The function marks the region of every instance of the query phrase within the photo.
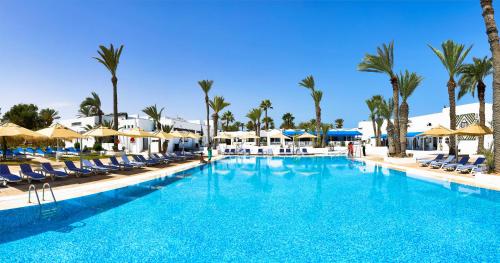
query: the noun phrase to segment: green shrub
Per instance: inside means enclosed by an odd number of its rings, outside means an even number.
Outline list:
[[[486,160],[485,164],[486,164],[488,168],[488,172],[493,172],[495,167],[494,166],[494,156],[493,145],[491,145],[489,149],[485,149],[479,153],[485,156]]]
[[[74,143],[74,148],[79,149],[80,149],[81,146],[79,142],[75,142],[77,143]]]
[[[102,151],[103,149],[101,144],[97,142],[95,142],[93,146],[93,150],[96,151]]]

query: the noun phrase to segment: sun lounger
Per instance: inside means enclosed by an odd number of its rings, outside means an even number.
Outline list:
[[[96,158],[97,159],[93,159],[93,161],[96,166],[106,168],[110,170],[111,171],[116,171],[120,170],[120,166],[112,165],[113,164],[106,165],[101,162],[101,160]]]
[[[44,174],[43,174],[40,172],[34,172],[31,167],[30,164],[20,164],[21,172],[20,170],[21,177],[24,176],[28,181],[28,183],[31,183],[32,180],[41,181],[43,181],[45,178]]]
[[[462,165],[466,165],[469,160],[470,157],[468,156],[463,156],[457,163],[453,163],[445,164],[442,168],[448,171],[452,171],[456,170],[457,166]]]
[[[100,167],[90,162],[89,160],[85,159],[83,161],[83,167],[84,169],[88,169],[96,173],[106,173],[110,172],[110,169],[102,167]]]
[[[259,155],[264,155],[264,152],[262,148],[258,148],[257,153]]]
[[[41,164],[42,170],[45,174],[46,176],[47,174],[52,178],[50,179],[55,180],[55,178],[64,178],[68,177],[68,173],[67,173],[64,171],[55,170],[52,166],[51,163],[43,163]]]
[[[456,170],[462,173],[467,173],[471,172],[474,168],[478,168],[480,166],[485,162],[486,158],[482,157],[480,157],[476,159],[474,163],[461,165],[456,168]]]
[[[9,168],[8,166],[4,164],[0,164],[0,178],[3,182],[4,187],[6,184],[7,183],[15,183],[23,181],[21,180],[23,179],[19,176],[11,173]]]
[[[479,173],[483,173],[488,171],[488,167],[484,164],[480,165],[479,165],[471,169],[471,174],[475,176],[475,175]]]
[[[279,151],[279,155],[284,155],[285,154],[285,150],[282,148],[280,148]]]
[[[34,155],[35,155],[35,150],[33,148],[29,147],[25,149],[25,154]]]
[[[157,155],[166,159],[170,161],[170,162],[181,161],[185,158],[179,158],[168,153],[158,153]]]
[[[230,149],[230,154],[235,155],[236,154],[236,150],[234,149]]]
[[[119,167],[123,170],[130,170],[134,168],[134,166],[132,164],[120,163],[115,156],[112,156],[108,159],[110,159],[110,165],[118,166]]]
[[[431,162],[429,166],[432,168],[436,169],[440,169],[441,168],[445,165],[450,163],[454,161],[455,157],[455,155],[449,155],[445,160],[441,161],[435,161]]]
[[[128,157],[127,155],[123,154],[121,157],[124,164],[126,164],[133,165],[133,166],[138,168],[146,166],[146,163],[144,163],[140,161],[131,161]]]
[[[158,163],[157,161],[149,160],[148,160],[141,155],[132,155],[133,159],[137,162],[141,162],[147,165],[147,166],[151,166],[159,164]]]
[[[424,167],[429,166],[431,162],[433,162],[442,161],[444,158],[444,154],[438,154],[434,159],[428,160],[418,160],[419,165]]]
[[[66,169],[65,169],[67,173],[71,173],[76,174],[74,175],[78,177],[81,175],[90,175],[94,172],[92,170],[81,168],[77,168],[73,162],[71,161],[65,161]]]
[[[168,164],[169,160],[165,158],[159,157],[153,154],[149,154],[149,159],[152,160],[157,161],[159,163]]]
[[[285,155],[292,155],[292,152],[290,148],[286,148],[285,151]]]
[[[250,155],[251,153],[250,149],[244,149],[246,155]]]

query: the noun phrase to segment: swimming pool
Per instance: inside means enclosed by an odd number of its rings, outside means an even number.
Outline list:
[[[73,262],[200,261],[318,262],[323,261],[423,261],[498,262],[500,225],[498,212],[500,200],[499,192],[457,184],[440,182],[434,183],[412,178],[401,172],[338,157],[230,157],[214,163],[182,172],[179,177],[166,177],[124,188],[60,202],[56,205],[44,205],[41,211],[37,206],[0,211],[0,262]]]

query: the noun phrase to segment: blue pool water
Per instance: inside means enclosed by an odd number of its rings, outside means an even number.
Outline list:
[[[450,183],[430,182],[412,178],[401,172],[364,164],[341,157],[272,158],[251,157],[239,157],[226,159],[181,173],[178,177],[165,177],[144,183],[95,195],[60,202],[56,205],[45,205],[41,210],[37,207],[0,211],[0,262],[158,262],[255,261],[259,262],[396,261],[499,262],[500,241],[499,192]]]

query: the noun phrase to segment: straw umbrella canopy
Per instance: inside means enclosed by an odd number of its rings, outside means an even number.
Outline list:
[[[313,139],[317,137],[317,136],[314,135],[307,132],[304,132],[304,133],[298,136],[297,135],[297,139]]]
[[[454,133],[455,135],[470,136],[481,136],[486,135],[493,134],[493,131],[488,127],[484,125],[478,124],[474,124],[464,128],[456,130]]]
[[[125,132],[122,132],[121,136],[134,137],[140,138],[149,137],[156,137],[152,132],[144,131],[143,129],[139,128],[133,128]]]
[[[269,138],[287,139],[291,139],[291,138],[285,135],[280,132],[281,133],[277,133],[269,135]]]
[[[173,136],[169,133],[162,131],[157,131],[152,134],[154,138],[155,137],[160,139],[169,140],[175,138],[174,136]]]
[[[420,134],[419,136],[428,136],[437,137],[454,135],[454,131],[440,125],[438,126],[433,128]]]
[[[124,135],[124,134],[118,131],[102,126],[100,126],[98,127],[88,131],[83,134],[83,137],[104,137],[117,136]]]
[[[53,139],[67,139],[65,140],[79,139],[83,137],[81,134],[67,127],[60,124],[56,123],[47,128],[42,129],[37,131],[37,133],[41,134],[43,136]]]
[[[185,133],[178,131],[173,131],[169,133],[171,134],[170,135],[174,138],[186,138],[188,137],[187,133]]]
[[[231,135],[230,135],[226,133],[221,133],[216,136],[212,138],[216,139],[220,139],[227,140],[232,138]]]
[[[0,127],[0,137],[16,137],[28,139],[35,139],[47,137],[45,136],[36,132],[22,127],[13,123],[7,122],[8,123],[1,124]]]
[[[197,139],[197,140],[201,138],[201,137],[200,135],[195,133],[189,132],[187,135],[188,138]]]
[[[259,136],[258,136],[252,133],[248,133],[244,134],[241,135],[237,136],[235,136],[241,139],[257,139],[261,137]]]

